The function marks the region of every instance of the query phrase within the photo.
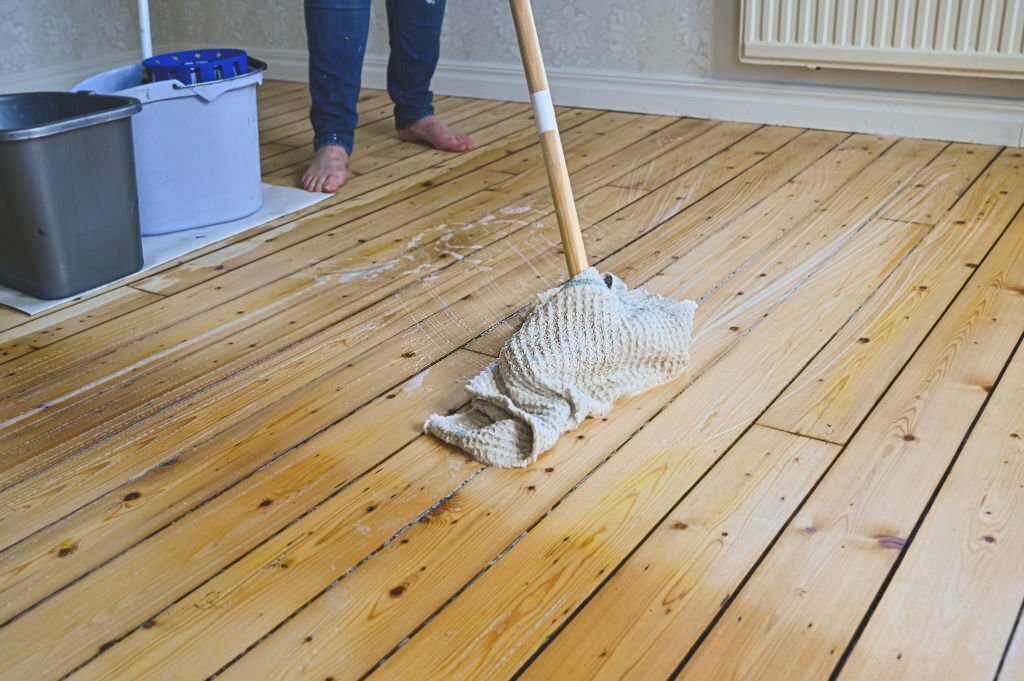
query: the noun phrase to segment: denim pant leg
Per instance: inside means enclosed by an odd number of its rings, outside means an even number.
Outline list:
[[[429,88],[439,57],[441,31],[446,0],[386,0],[389,29],[390,53],[387,75],[389,95],[395,104],[395,124],[398,129],[406,128],[422,118],[433,114],[433,94]]]
[[[304,5],[309,57],[309,80],[312,103],[310,117],[314,132],[314,148],[318,149],[326,145],[339,145],[351,154],[358,120],[357,106],[361,83],[361,74],[370,22],[370,0],[305,0]]]

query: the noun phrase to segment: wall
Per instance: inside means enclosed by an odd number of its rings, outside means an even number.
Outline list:
[[[547,63],[551,67],[610,69],[644,73],[706,74],[710,54],[711,0],[648,0],[640,4],[626,0],[542,0],[535,3],[534,11]],[[199,44],[227,39],[239,44],[278,49],[305,49],[305,37],[299,0],[222,0],[214,4],[199,0],[159,0],[153,8],[154,32],[164,31],[160,27],[172,27],[159,36],[167,41]],[[500,63],[518,66],[518,56],[507,0],[448,0],[441,52],[445,60]],[[387,55],[386,14],[382,0],[374,0],[368,55],[383,58]]]
[[[0,0],[0,91],[69,86],[90,74],[135,59],[138,54],[136,6],[134,0]]]
[[[711,0],[647,0],[641,3],[624,0],[562,0],[558,2],[534,2],[534,11],[546,63],[551,68],[624,71],[643,74],[708,75],[711,29]],[[467,62],[490,61],[518,66],[519,60],[510,14],[505,0],[478,0],[473,3],[456,0],[448,5],[450,14],[446,21],[443,49],[446,57]]]
[[[156,44],[172,44],[176,47],[244,46],[278,49],[305,49],[305,37],[302,7],[302,0],[218,0],[214,3],[207,0],[150,0],[152,31]]]

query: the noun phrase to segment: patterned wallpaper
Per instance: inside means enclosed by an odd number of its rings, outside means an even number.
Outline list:
[[[645,0],[642,4],[625,0],[533,0],[547,66],[700,76],[709,73],[712,0]],[[111,56],[138,49],[135,0],[0,0],[0,77]],[[225,45],[302,50],[306,45],[301,0],[149,0],[155,44]],[[470,62],[518,63],[518,54],[507,0],[448,0],[442,46],[442,58]],[[384,0],[374,0],[368,54],[386,56],[388,52]]]
[[[60,65],[114,54],[138,48],[136,9],[134,0],[0,0],[0,76]]]
[[[640,3],[623,0],[535,0],[534,11],[546,63],[553,67],[587,68],[648,73],[706,75],[709,69],[712,0],[650,0]],[[518,54],[513,28],[506,0],[449,0],[442,46],[444,57],[467,61],[518,62]]]
[[[710,57],[711,12],[713,0],[650,0],[640,3],[623,0],[534,0],[534,10],[547,65],[637,72],[707,75]],[[154,36],[160,42],[211,44],[229,41],[239,45],[284,49],[305,49],[305,37],[300,0],[151,0]],[[442,46],[442,58],[464,61],[518,63],[518,54],[507,0],[448,0]],[[384,56],[388,53],[384,0],[374,0],[368,54]]]

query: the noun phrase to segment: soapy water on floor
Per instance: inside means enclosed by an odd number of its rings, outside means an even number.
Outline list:
[[[435,254],[449,258],[457,262],[466,259],[471,253],[484,249],[485,245],[475,244],[460,244],[455,241],[460,235],[482,225],[516,225],[522,227],[532,226],[533,221],[510,217],[502,218],[490,213],[474,221],[462,223],[442,223],[417,234],[403,245],[404,253],[400,256],[367,266],[351,269],[337,269],[320,276],[326,278],[335,277],[336,283],[343,284],[358,280],[373,281],[383,274],[402,264],[413,266],[402,271],[401,275],[417,275],[439,265],[438,260],[432,257],[425,261],[420,261],[416,254],[422,246],[432,242]],[[531,205],[505,207],[497,212],[502,215],[522,215],[534,209]],[[481,272],[491,271],[493,268],[478,260],[466,260]],[[427,239],[444,230],[440,235],[428,243]]]
[[[428,367],[409,380],[402,389],[403,393],[411,393],[422,387],[425,380],[431,369]]]
[[[415,302],[415,294],[425,291],[438,303],[437,313],[412,323],[438,347],[450,345],[451,326],[461,327],[467,323],[452,306],[455,301],[438,292],[433,285],[449,264],[464,262],[480,273],[494,271],[499,261],[514,259],[528,268],[530,274],[513,275],[517,268],[509,268],[509,276],[482,282],[479,293],[495,301],[517,300],[516,308],[506,305],[496,305],[493,325],[518,312],[518,303],[564,281],[564,271],[545,274],[534,264],[539,258],[551,256],[552,248],[557,247],[557,237],[545,215],[522,219],[530,212],[540,210],[531,205],[512,205],[465,223],[451,222],[439,223],[416,234],[401,246],[400,255],[366,266],[349,269],[334,269],[316,277],[318,283],[347,284],[355,281],[373,283],[391,271],[397,278],[418,277],[410,289],[401,288],[393,293],[406,319],[418,319],[421,306]],[[529,229],[525,243],[505,238],[487,246],[476,244],[459,244],[459,239],[475,228],[506,225]],[[409,392],[421,386],[425,373],[414,378],[406,387]],[[520,294],[510,297],[510,287]],[[485,250],[487,254],[475,255]]]

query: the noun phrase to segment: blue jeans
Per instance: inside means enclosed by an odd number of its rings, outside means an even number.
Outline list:
[[[305,0],[304,5],[309,55],[309,79],[312,102],[310,116],[314,132],[314,149],[329,145],[341,146],[351,154],[358,119],[357,106],[370,19],[370,0]],[[393,102],[396,128],[403,129],[434,112],[430,84],[438,59],[445,0],[386,0],[389,29],[390,54],[387,73],[387,90]]]

